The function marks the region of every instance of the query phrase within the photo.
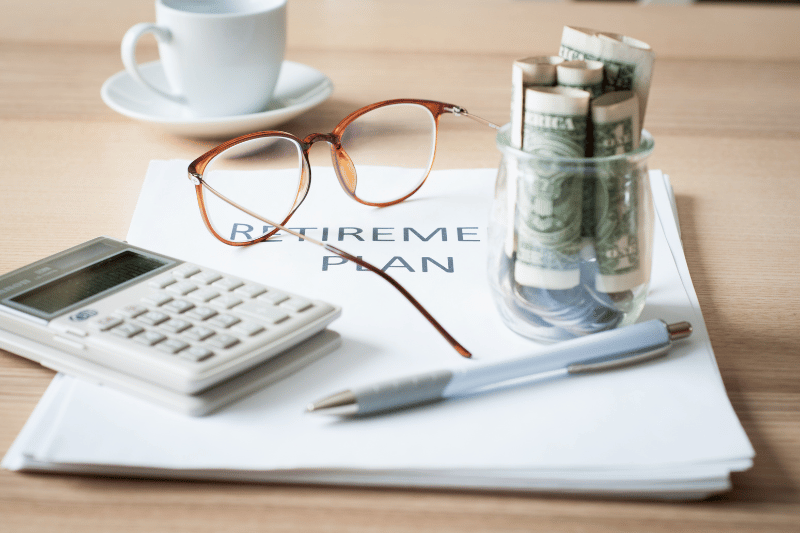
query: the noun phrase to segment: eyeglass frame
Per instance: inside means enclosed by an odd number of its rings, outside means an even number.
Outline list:
[[[387,273],[362,259],[329,244],[316,240],[284,226],[305,199],[310,189],[311,181],[311,168],[308,152],[315,142],[324,141],[330,145],[333,166],[340,185],[347,195],[361,204],[376,207],[385,207],[402,202],[417,192],[427,180],[434,163],[438,141],[439,118],[443,115],[449,113],[459,116],[464,116],[490,127],[499,130],[498,125],[467,112],[463,107],[437,101],[417,99],[392,99],[365,106],[351,113],[339,122],[331,133],[311,133],[303,139],[286,132],[273,130],[250,133],[229,140],[213,148],[191,162],[188,167],[188,178],[194,184],[198,203],[204,224],[214,237],[227,245],[236,246],[247,246],[267,240],[281,230],[319,246],[379,275],[408,299],[412,304],[451,345],[462,356],[471,358],[471,353],[455,340],[404,287]],[[352,160],[342,147],[341,140],[345,129],[360,116],[379,108],[399,104],[415,104],[427,108],[434,120],[434,144],[429,167],[417,186],[403,197],[385,203],[369,202],[358,197],[355,192],[357,178]],[[228,149],[247,141],[269,137],[284,138],[296,143],[301,150],[301,177],[294,203],[282,223],[277,223],[255,213],[218,192],[203,179],[205,168],[214,158]],[[204,188],[222,200],[247,214],[272,226],[273,230],[255,239],[239,242],[226,239],[215,230],[206,211],[204,196]]]

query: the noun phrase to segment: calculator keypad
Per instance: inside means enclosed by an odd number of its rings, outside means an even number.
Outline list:
[[[123,306],[112,313],[94,320],[94,328],[103,335],[112,335],[118,339],[125,339],[161,357],[177,357],[181,360],[197,363],[238,351],[243,352],[263,344],[275,342],[319,317],[331,312],[332,307],[321,302],[316,302],[262,285],[184,263],[171,271],[156,277],[147,283],[147,291],[136,301]]]

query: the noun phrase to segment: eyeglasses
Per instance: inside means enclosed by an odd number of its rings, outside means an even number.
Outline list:
[[[220,241],[233,246],[249,245],[266,240],[279,231],[289,233],[376,273],[401,292],[453,347],[461,356],[470,357],[470,353],[454,339],[406,289],[385,272],[361,259],[331,245],[284,227],[307,196],[312,181],[308,152],[314,143],[324,141],[330,145],[332,163],[341,186],[346,194],[361,204],[382,207],[402,202],[419,190],[429,175],[435,157],[439,118],[446,113],[467,117],[497,130],[499,126],[469,113],[461,107],[434,101],[410,99],[397,99],[376,103],[353,112],[340,122],[330,134],[314,133],[302,139],[286,132],[266,131],[244,135],[228,141],[203,154],[188,166],[189,179],[194,183],[202,217],[207,229]]]

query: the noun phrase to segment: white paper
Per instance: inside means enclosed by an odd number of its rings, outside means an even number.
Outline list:
[[[651,176],[658,215],[651,288],[641,320],[690,321],[695,328],[691,338],[676,344],[666,359],[613,372],[549,381],[366,419],[346,420],[303,415],[304,405],[342,389],[421,371],[468,365],[400,294],[374,274],[339,263],[324,249],[291,236],[249,247],[229,247],[217,241],[204,229],[184,161],[152,161],[127,238],[130,243],[343,306],[343,316],[330,326],[342,335],[342,348],[287,379],[209,417],[191,419],[109,389],[59,375],[2,463],[6,468],[170,476],[393,485],[487,487],[699,497],[727,488],[729,471],[747,469],[754,452],[725,394],[682,250],[664,177],[657,170]],[[314,168],[310,194],[288,225],[320,239],[326,226],[329,243],[387,269],[481,362],[539,352],[547,348],[510,332],[499,319],[489,292],[486,270],[486,230],[496,171],[490,169],[434,171],[420,191],[409,201],[384,209],[365,207],[346,197],[329,167]],[[347,235],[360,227],[363,241]]]

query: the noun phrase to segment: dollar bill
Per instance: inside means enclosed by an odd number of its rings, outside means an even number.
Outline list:
[[[599,271],[596,276],[595,285],[598,291],[609,293],[622,293],[646,282],[650,273],[645,270],[639,244],[645,237],[639,234],[642,230],[640,178],[636,165],[623,159],[597,164],[594,241]],[[640,140],[638,112],[639,108],[636,92],[630,91],[619,91],[605,94],[592,102],[593,142],[594,157],[604,157],[628,153],[638,148]]]
[[[559,63],[556,68],[557,84],[561,86],[572,87],[588,91],[595,98],[603,94],[604,70],[604,63],[592,60],[572,60]],[[585,179],[583,185],[583,191],[581,235],[586,238],[593,238],[594,228],[595,184],[593,179]],[[588,146],[591,147],[591,141]]]
[[[604,91],[609,92],[631,90],[637,94],[639,108],[639,129],[641,129],[644,121],[655,57],[654,53],[650,46],[639,40],[619,34],[569,26],[564,26],[559,55],[567,60],[596,60],[604,63]]]
[[[523,144],[524,104],[526,88],[534,86],[552,86],[556,84],[556,65],[565,61],[559,56],[535,56],[517,60],[512,64],[512,90],[510,143],[513,148],[521,149]],[[516,187],[515,178],[517,174],[516,164],[511,158],[507,164],[506,175],[508,218],[507,224],[508,230],[504,247],[509,258],[515,250],[514,231],[514,213],[516,202]]]
[[[556,66],[556,71],[557,85],[582,89],[590,92],[593,99],[603,94],[604,70],[604,63],[600,61],[588,60],[572,60],[562,62]]]
[[[570,289],[580,284],[580,264],[582,201],[582,169],[554,164],[551,158],[583,158],[586,154],[586,149],[590,94],[586,91],[564,87],[534,87],[526,89],[523,149],[535,157],[520,161],[517,177],[517,206],[515,220],[516,242],[515,280],[519,285],[556,290]]]
[[[535,56],[514,61],[512,68],[511,145],[515,148],[522,149],[522,138],[523,134],[525,89],[534,86],[552,86],[556,84],[556,65],[565,61],[559,56]]]

